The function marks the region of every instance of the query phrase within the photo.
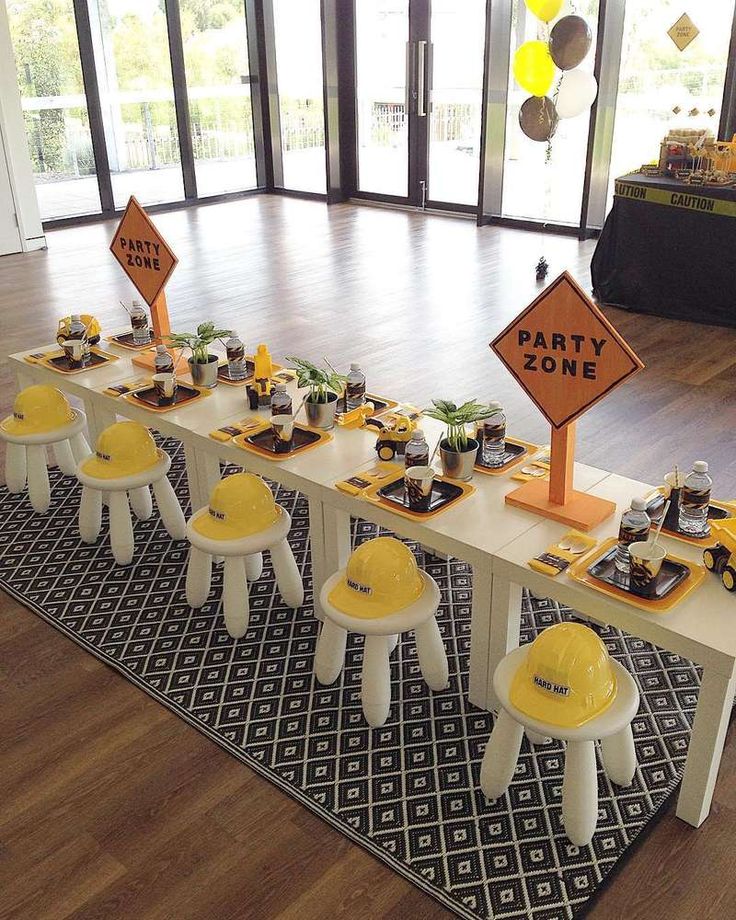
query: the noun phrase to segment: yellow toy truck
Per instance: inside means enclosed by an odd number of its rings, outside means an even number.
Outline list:
[[[398,415],[394,417],[389,416],[390,420],[387,424],[375,418],[368,419],[365,427],[379,431],[375,447],[380,461],[392,461],[397,454],[403,456],[406,444],[411,438],[413,432],[416,427],[416,422],[406,416]]]
[[[707,569],[720,575],[723,586],[730,592],[736,591],[736,517],[720,521],[710,520],[711,531],[718,540],[714,546],[706,548],[703,553],[703,562]]]

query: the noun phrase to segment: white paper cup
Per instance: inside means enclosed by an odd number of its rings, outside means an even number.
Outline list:
[[[631,543],[628,548],[630,559],[630,589],[635,593],[648,596],[652,593],[663,563],[666,557],[666,550],[659,544],[649,541]]]
[[[174,374],[165,372],[154,374],[151,378],[160,399],[169,399],[173,398],[176,388],[176,380]]]
[[[293,446],[294,415],[289,414],[279,414],[270,417],[270,421],[273,434],[275,452],[280,453],[289,452]]]
[[[406,469],[404,478],[406,493],[409,509],[416,511],[427,511],[430,504],[433,484],[436,473],[431,466],[414,466]]]

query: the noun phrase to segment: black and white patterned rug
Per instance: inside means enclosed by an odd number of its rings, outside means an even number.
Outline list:
[[[361,637],[350,636],[343,675],[332,688],[316,685],[312,672],[318,625],[312,615],[307,503],[301,495],[278,488],[277,500],[293,515],[290,541],[308,590],[304,607],[295,613],[280,602],[268,559],[262,577],[250,589],[251,621],[246,637],[236,641],[227,636],[219,607],[220,575],[215,569],[211,599],[201,611],[190,611],[183,596],[188,544],[170,541],[157,516],[135,524],[137,562],[126,569],[115,564],[108,546],[106,520],[97,546],[82,545],[75,525],[81,487],[52,470],[53,500],[47,516],[34,515],[27,498],[0,490],[0,586],[18,600],[413,883],[462,917],[555,920],[579,916],[676,788],[682,772],[700,679],[693,664],[613,629],[600,631],[611,653],[635,675],[642,691],[641,709],[633,724],[639,765],[631,788],[613,788],[599,770],[600,818],[592,845],[578,849],[566,839],[561,824],[562,747],[556,743],[531,749],[526,741],[508,795],[490,804],[479,790],[480,762],[493,719],[467,702],[472,574],[466,563],[425,558],[415,545],[420,563],[442,586],[439,620],[449,659],[450,687],[433,694],[420,677],[413,638],[404,636],[392,657],[393,708],[386,726],[370,731],[362,716],[360,696]],[[571,613],[553,602],[525,598],[522,642]],[[173,458],[171,481],[183,495],[183,454],[174,440],[163,443]],[[359,542],[376,535],[375,526],[358,521],[354,538]]]

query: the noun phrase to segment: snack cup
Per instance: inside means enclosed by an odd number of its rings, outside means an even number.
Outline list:
[[[287,453],[291,451],[293,447],[294,416],[285,414],[272,415],[270,420],[273,434],[274,451],[277,453]]]
[[[84,342],[79,339],[65,339],[60,343],[68,360],[71,367],[81,367],[84,356]]]
[[[406,469],[404,478],[406,495],[409,509],[413,511],[425,511],[429,510],[435,473],[434,468],[427,466],[414,466]]]
[[[650,541],[644,542],[635,542],[629,545],[630,565],[630,591],[644,597],[652,596],[659,573],[666,556],[666,550],[661,545]]]
[[[167,405],[172,403],[176,393],[177,388],[176,379],[173,373],[168,372],[156,373],[151,378],[157,394],[159,405]]]

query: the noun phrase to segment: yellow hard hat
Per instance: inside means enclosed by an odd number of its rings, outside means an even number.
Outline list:
[[[16,396],[13,406],[13,415],[6,418],[0,423],[0,427],[10,435],[31,435],[49,432],[69,424],[74,420],[75,415],[65,395],[58,389],[49,385],[34,385],[24,389]]]
[[[424,584],[413,553],[407,546],[393,537],[378,537],[359,546],[351,555],[343,577],[329,595],[328,600],[337,609],[352,616],[369,619],[388,616],[413,604],[423,594]]]
[[[103,430],[97,439],[94,456],[83,462],[82,473],[100,479],[113,479],[133,475],[148,469],[158,463],[162,456],[149,430],[138,421],[125,420],[114,423]]]
[[[208,514],[201,514],[192,521],[192,527],[204,537],[216,540],[229,540],[242,538],[265,530],[271,526],[279,519],[280,511],[274,500],[271,490],[259,476],[246,472],[240,472],[222,479],[214,488],[210,496]]]
[[[571,728],[581,726],[607,709],[616,696],[616,679],[611,659],[602,641],[594,631],[582,624],[565,622],[547,628],[531,643],[525,660],[514,675],[510,693],[510,701],[517,709],[536,720],[558,726]]]
[[[87,340],[93,343],[100,340],[101,328],[99,321],[93,316],[89,314],[82,314],[79,319],[85,324],[87,331]],[[71,323],[71,315],[60,319],[58,324],[57,335],[57,343],[68,338],[68,333]]]

